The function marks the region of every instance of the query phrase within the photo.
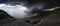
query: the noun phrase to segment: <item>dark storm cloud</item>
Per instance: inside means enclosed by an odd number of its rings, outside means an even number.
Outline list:
[[[0,0],[0,3],[10,3],[17,4],[24,3],[25,5],[26,1],[27,0]]]
[[[5,3],[13,5],[19,4],[20,6],[20,4],[28,8],[30,10],[26,12],[28,13],[26,14],[38,13],[43,10],[53,8],[59,6],[60,6],[60,4],[59,0],[1,0],[0,3]]]
[[[8,2],[8,0],[0,0],[0,3],[4,3]]]
[[[60,6],[60,4],[59,0],[9,0],[9,1],[22,3],[27,7],[28,7],[28,9],[34,10],[35,13],[34,7],[35,8],[36,6],[37,9],[35,10],[41,10],[42,11],[43,10],[52,8]],[[32,12],[31,10],[29,13]]]
[[[59,6],[60,4],[59,0],[0,0],[0,3],[5,3],[5,2],[23,2],[24,3],[27,2],[27,4],[26,5],[27,7],[32,7],[33,5],[36,5],[37,6],[38,4],[44,4],[44,5],[47,4],[47,5],[45,6],[46,8],[52,8],[52,7]],[[44,4],[44,3],[46,3]],[[37,5],[36,4],[37,4]]]
[[[33,10],[34,10],[34,11],[36,14],[35,10],[38,10],[36,11],[40,10],[51,9],[52,8],[59,7],[60,5],[60,1],[58,0],[27,0],[28,4],[29,7]],[[36,8],[38,9],[34,9],[35,8]],[[41,9],[41,7],[42,7],[42,8]]]
[[[58,6],[60,6],[60,1],[58,0],[28,0],[29,4],[33,5],[37,4],[41,4],[43,3],[41,2],[46,3],[45,9],[46,8],[52,8]]]

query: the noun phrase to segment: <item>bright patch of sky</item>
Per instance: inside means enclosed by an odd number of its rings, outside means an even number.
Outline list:
[[[15,17],[19,18],[27,16],[26,15],[26,14],[27,13],[23,12],[27,10],[27,7],[20,5],[12,6],[9,4],[0,4],[0,9],[5,11],[12,16]]]
[[[52,11],[56,9],[60,8],[60,7],[56,7],[52,8],[43,10],[44,11]]]

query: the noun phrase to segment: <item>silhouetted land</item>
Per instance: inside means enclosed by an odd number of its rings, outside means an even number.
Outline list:
[[[38,15],[31,17],[24,18],[20,19],[16,19],[13,17],[9,15],[9,14],[2,10],[0,10],[0,26],[58,26],[59,25],[60,26],[60,8],[58,9],[57,9],[53,11],[45,11],[47,12],[42,11],[41,13],[38,13]]]

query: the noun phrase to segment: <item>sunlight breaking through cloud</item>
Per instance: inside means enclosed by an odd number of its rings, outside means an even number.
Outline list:
[[[18,18],[25,17],[27,15],[25,14],[27,13],[23,12],[27,10],[27,7],[20,5],[12,6],[9,4],[0,4],[0,10],[4,10],[5,11],[12,16]]]

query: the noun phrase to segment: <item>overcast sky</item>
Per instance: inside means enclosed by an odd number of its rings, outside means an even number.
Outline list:
[[[15,17],[19,17],[17,18],[22,17],[24,17],[30,13],[33,11],[29,11],[35,8],[37,8],[39,10],[44,10],[45,9],[46,10],[47,8],[47,11],[52,10],[54,10],[54,8],[60,5],[59,1],[57,0],[58,1],[52,0],[0,0],[0,9],[5,11],[11,15]],[[25,12],[23,11],[28,11],[28,14]],[[34,9],[34,11],[35,11],[35,10]]]
[[[13,16],[18,18],[21,17],[25,17],[26,15],[27,14],[23,11],[27,10],[27,7],[21,5],[11,6],[8,4],[0,4],[0,9],[5,11],[9,14]]]

